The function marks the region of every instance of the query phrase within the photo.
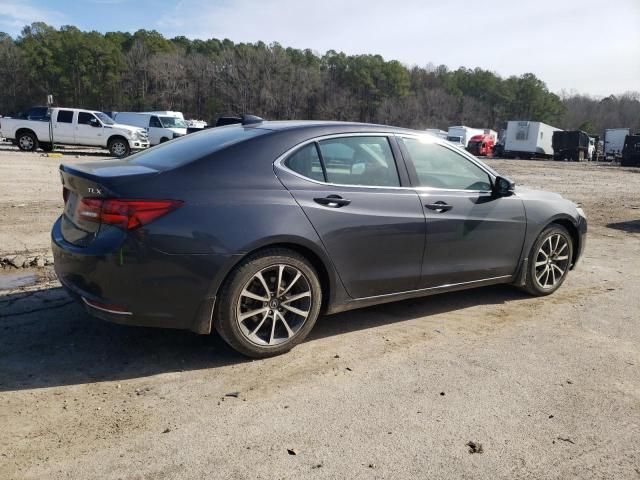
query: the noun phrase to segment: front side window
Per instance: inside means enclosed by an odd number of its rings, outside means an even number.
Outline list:
[[[419,186],[426,187],[462,190],[486,191],[491,190],[491,181],[488,173],[463,156],[441,145],[413,138],[402,138],[409,153],[417,174]]]
[[[74,112],[70,110],[59,110],[57,116],[57,122],[62,123],[72,123],[73,120],[73,116]]]
[[[162,128],[162,125],[158,117],[156,116],[152,116],[150,119],[149,127],[158,128]]]
[[[330,139],[318,142],[319,147],[326,174],[326,181],[333,184],[348,185],[391,187],[398,187],[400,184],[394,158],[387,137],[381,136],[354,136]]]
[[[97,121],[94,115],[90,113],[84,112],[79,112],[78,117],[78,124],[89,125],[93,123],[95,124]]]

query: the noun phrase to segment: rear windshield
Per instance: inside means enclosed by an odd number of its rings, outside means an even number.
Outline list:
[[[188,163],[230,146],[267,133],[269,130],[250,128],[234,125],[223,127],[219,127],[187,135],[177,139],[140,152],[128,158],[127,161],[136,165],[141,165],[161,170],[171,169]]]

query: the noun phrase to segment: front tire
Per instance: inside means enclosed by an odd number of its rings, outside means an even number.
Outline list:
[[[532,295],[539,296],[549,295],[557,290],[565,280],[571,265],[573,254],[573,241],[567,229],[560,225],[554,224],[544,229],[532,247],[529,255],[525,283],[523,289]]]
[[[128,142],[124,138],[117,137],[109,141],[108,148],[111,155],[118,158],[122,158],[128,156],[130,152],[130,147]]]
[[[319,314],[322,300],[322,291],[315,268],[302,256],[292,250],[278,248],[265,250],[249,257],[240,263],[232,272],[222,288],[214,316],[214,327],[223,339],[233,348],[242,354],[254,358],[263,358],[285,353],[304,340],[313,327]]]

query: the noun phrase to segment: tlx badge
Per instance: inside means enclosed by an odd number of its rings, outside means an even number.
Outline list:
[[[87,187],[87,190],[89,194],[102,195],[102,191],[99,188]]]

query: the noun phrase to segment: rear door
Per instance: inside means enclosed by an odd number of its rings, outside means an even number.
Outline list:
[[[72,110],[59,109],[58,111],[54,113],[54,117],[52,122],[53,132],[53,138],[54,142],[66,144],[75,144],[75,131],[74,118],[78,113]]]
[[[319,139],[302,146],[275,165],[278,176],[302,208],[318,233],[336,268],[350,296],[360,298],[405,291],[415,289],[419,280],[425,239],[424,226],[425,221],[419,197],[414,190],[408,187],[408,178],[404,164],[397,165],[396,160],[400,155],[394,140],[379,134],[360,134]]]
[[[400,139],[406,156],[410,176],[423,205],[426,218],[426,243],[420,288],[429,288],[476,281],[512,275],[517,269],[524,241],[526,220],[523,202],[515,195],[504,197],[495,197],[491,191],[491,177],[484,169],[455,149],[429,138],[405,137]]]

